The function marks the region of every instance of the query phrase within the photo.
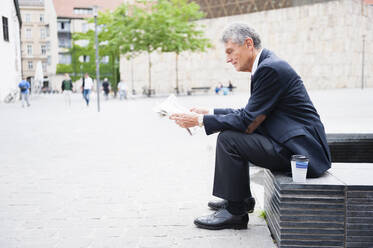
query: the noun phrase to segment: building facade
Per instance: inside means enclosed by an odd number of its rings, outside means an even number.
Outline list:
[[[93,8],[97,7],[98,12],[99,11],[113,10],[125,1],[121,0],[53,0],[56,9],[57,15],[58,37],[58,63],[64,65],[68,65],[72,63],[72,56],[70,52],[70,48],[72,48],[72,37],[73,33],[82,32],[86,32],[91,29],[94,29],[94,24],[87,22],[86,18],[90,18],[93,17]],[[57,76],[61,82],[63,79],[63,75],[57,75]],[[79,87],[81,85],[81,81],[79,80],[75,88]],[[89,60],[89,57],[83,59]]]
[[[57,31],[56,14],[52,0],[19,0],[20,4],[21,14],[24,21],[22,29],[22,65],[24,77],[31,83],[32,89],[36,90],[49,91],[57,84],[55,76],[56,72],[57,56]],[[36,82],[34,79],[37,67],[41,65],[44,78],[43,82]]]
[[[17,85],[22,78],[21,57],[21,44],[20,31],[22,23],[21,15],[20,14],[19,5],[17,0],[5,0],[1,2],[0,15],[1,20],[0,31],[0,52],[1,56],[0,63],[0,72],[2,78],[0,82],[0,103],[3,102],[5,97],[10,93],[18,89]]]
[[[307,1],[295,0],[291,1],[281,0],[274,1],[234,0],[214,1],[200,0],[201,8],[207,12],[207,17],[197,22],[204,25],[205,34],[215,46],[206,53],[182,53],[179,57],[179,85],[184,92],[192,87],[203,86],[215,87],[219,83],[227,85],[230,80],[240,91],[250,91],[250,75],[246,73],[236,72],[232,65],[225,63],[224,45],[220,41],[222,31],[227,24],[233,22],[245,22],[252,26],[260,34],[263,47],[268,48],[290,63],[303,79],[307,89],[344,88],[373,87],[373,6],[366,1],[356,0]],[[175,87],[175,54],[161,54],[156,52],[151,55],[152,64],[152,84],[157,93],[166,93],[173,92]],[[137,92],[148,85],[147,61],[148,57],[144,54],[130,61],[121,58],[121,77],[134,87]]]

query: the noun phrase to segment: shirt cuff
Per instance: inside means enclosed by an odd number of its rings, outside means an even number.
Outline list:
[[[204,126],[203,123],[203,119],[204,115],[200,114],[199,116],[198,114],[198,123],[199,127],[203,127]]]
[[[214,115],[214,109],[209,109],[208,115],[209,114],[210,115]]]

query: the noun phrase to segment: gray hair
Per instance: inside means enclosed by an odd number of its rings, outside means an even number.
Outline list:
[[[227,26],[223,32],[222,39],[223,42],[226,43],[229,41],[231,41],[234,43],[238,44],[243,45],[244,43],[247,38],[251,38],[253,40],[254,46],[257,49],[261,48],[261,41],[259,36],[254,29],[253,29],[246,24],[244,23],[232,23]]]

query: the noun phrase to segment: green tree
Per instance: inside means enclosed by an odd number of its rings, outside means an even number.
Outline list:
[[[187,51],[197,52],[198,51],[202,52],[211,47],[212,46],[208,38],[204,38],[204,33],[203,33],[196,21],[204,17],[205,13],[200,10],[200,6],[193,2],[189,2],[186,0],[159,0],[157,4],[153,7],[155,8],[154,15],[156,15],[159,22],[163,22],[163,25],[159,25],[165,29],[161,32],[166,35],[162,38],[161,47],[162,52],[175,52],[176,88],[176,93],[179,94],[178,60],[180,53]]]
[[[148,97],[151,93],[152,83],[151,71],[152,67],[151,55],[154,51],[158,50],[162,52],[175,52],[176,56],[176,87],[177,93],[179,92],[178,73],[178,57],[181,52],[186,51],[205,51],[206,47],[211,47],[209,40],[203,37],[203,33],[195,21],[203,17],[204,13],[199,10],[199,6],[194,3],[190,3],[186,0],[160,0],[155,3],[146,1],[139,1],[145,3],[141,8],[136,5],[122,4],[113,12],[100,12],[97,18],[97,22],[100,27],[100,31],[98,36],[99,42],[99,57],[109,56],[109,63],[100,65],[100,74],[103,77],[108,77],[112,83],[112,87],[116,89],[119,78],[119,64],[120,56],[123,55],[128,59],[132,58],[143,51],[148,54],[148,75],[149,80],[148,89]],[[68,70],[73,72],[72,76],[75,81],[78,78],[79,72],[87,72],[94,77],[95,73],[95,46],[94,31],[90,30],[85,33],[77,33],[73,34],[73,46],[70,50],[72,57],[72,62],[70,66],[59,66],[61,73]],[[88,62],[83,62],[78,59],[83,56],[91,58]],[[88,22],[93,23],[94,19],[89,17]],[[86,41],[84,46],[81,41]]]
[[[133,39],[132,39],[134,50],[139,52],[144,51],[148,54],[148,72],[149,76],[148,95],[149,97],[152,84],[151,77],[151,70],[152,66],[151,59],[151,53],[157,50],[164,52],[175,52],[176,56],[176,92],[179,93],[178,66],[178,58],[180,53],[184,51],[205,51],[206,47],[211,47],[209,40],[203,37],[203,33],[195,21],[202,18],[205,14],[201,11],[199,5],[193,2],[189,2],[186,0],[158,0],[157,2],[150,5],[150,11],[144,8],[136,9],[133,16],[136,26],[133,31]],[[146,0],[140,2],[148,3]]]
[[[116,90],[120,75],[119,71],[120,55],[123,54],[128,54],[130,51],[130,46],[128,40],[128,31],[132,26],[127,24],[131,23],[130,18],[127,14],[128,5],[122,4],[113,12],[108,11],[104,12],[99,12],[97,19],[97,24],[99,27],[98,42],[99,40],[99,55],[101,59],[100,64],[100,75],[101,79],[107,77],[111,83],[112,89]],[[58,65],[58,73],[72,72],[72,76],[73,80],[77,80],[83,72],[90,74],[94,79],[96,74],[95,38],[95,34],[94,30],[90,30],[85,33],[74,33],[72,38],[73,42],[73,46],[69,51],[72,57],[71,65],[62,66]],[[102,63],[102,58],[107,57],[110,59],[106,63]],[[87,18],[88,23],[94,23],[94,18]],[[90,60],[86,61],[81,60],[83,57]]]
[[[148,56],[148,90],[147,95],[150,96],[151,95],[152,83],[151,72],[152,66],[151,57],[151,53],[155,51],[161,47],[162,38],[165,36],[162,32],[165,30],[161,28],[162,22],[161,23],[155,14],[151,11],[146,10],[146,8],[142,8],[134,7],[132,10],[131,15],[133,18],[133,22],[134,26],[130,33],[131,33],[130,37],[132,48],[134,53],[146,52]]]

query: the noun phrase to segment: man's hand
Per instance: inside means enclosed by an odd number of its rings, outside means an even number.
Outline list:
[[[194,113],[206,115],[209,113],[209,110],[197,108],[191,108],[190,111],[192,112],[196,112]]]
[[[176,124],[183,128],[188,128],[192,127],[197,126],[199,125],[198,120],[198,115],[190,114],[173,114],[169,117],[171,120],[175,120]]]

